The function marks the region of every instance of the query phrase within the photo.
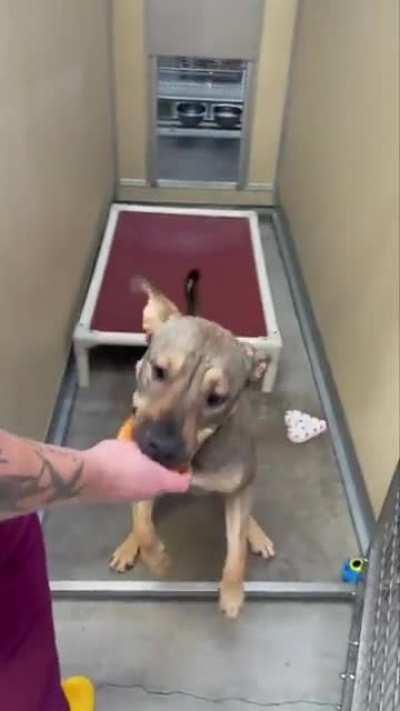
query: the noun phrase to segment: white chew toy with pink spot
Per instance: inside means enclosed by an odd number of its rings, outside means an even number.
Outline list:
[[[290,441],[294,443],[303,443],[317,436],[326,431],[327,427],[325,420],[321,420],[306,413],[296,410],[288,410],[285,414],[285,422],[287,429],[287,436]]]

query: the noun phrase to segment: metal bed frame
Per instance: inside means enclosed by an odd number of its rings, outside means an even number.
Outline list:
[[[282,341],[277,321],[260,239],[257,216],[255,211],[203,209],[150,206],[140,206],[128,204],[115,204],[111,206],[104,236],[81,313],[73,335],[74,350],[76,359],[79,383],[81,387],[87,387],[89,383],[89,350],[99,345],[111,345],[146,346],[145,334],[94,330],[91,325],[92,320],[101,289],[104,275],[106,270],[116,228],[120,214],[126,212],[144,212],[154,214],[184,215],[247,220],[251,239],[252,250],[256,271],[267,335],[254,338],[244,337],[239,340],[255,345],[270,355],[271,361],[263,380],[263,389],[266,393],[272,390],[276,376],[282,345]]]

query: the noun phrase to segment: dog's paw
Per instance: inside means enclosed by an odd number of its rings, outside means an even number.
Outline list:
[[[140,555],[144,563],[154,575],[161,577],[165,576],[170,568],[171,562],[162,542],[157,539],[151,546],[141,547],[140,550]]]
[[[275,549],[272,541],[265,533],[255,520],[251,518],[249,525],[247,537],[251,552],[256,555],[260,555],[266,560],[275,556]]]
[[[120,546],[116,549],[111,558],[110,563],[110,568],[120,573],[123,573],[132,568],[135,563],[139,553],[139,546],[136,537],[133,533],[130,533]]]
[[[263,535],[252,538],[249,542],[250,549],[253,554],[263,557],[265,559],[271,558],[275,556],[275,552],[274,543],[264,533]]]
[[[224,583],[222,580],[221,584],[219,598],[219,606],[221,610],[228,618],[233,619],[237,618],[244,602],[244,591],[242,583]]]
[[[250,545],[251,552],[255,555],[260,556],[266,560],[275,557],[275,551],[273,542],[270,539],[266,538],[266,540],[261,542],[257,544]]]

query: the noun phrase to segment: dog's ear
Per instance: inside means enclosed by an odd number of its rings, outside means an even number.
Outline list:
[[[153,285],[143,277],[133,277],[131,285],[134,291],[140,290],[146,294],[148,299],[143,311],[142,322],[143,331],[150,337],[154,335],[164,323],[172,317],[176,317],[181,315],[178,309],[173,302],[172,302]]]
[[[271,357],[263,350],[257,348],[247,343],[242,343],[246,358],[248,369],[248,381],[251,383],[257,383],[263,378],[271,361]]]

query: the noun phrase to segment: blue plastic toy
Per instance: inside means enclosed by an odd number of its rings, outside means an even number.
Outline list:
[[[357,584],[363,580],[365,576],[367,568],[367,560],[363,558],[353,558],[345,561],[342,567],[341,573],[342,581],[346,583]]]

